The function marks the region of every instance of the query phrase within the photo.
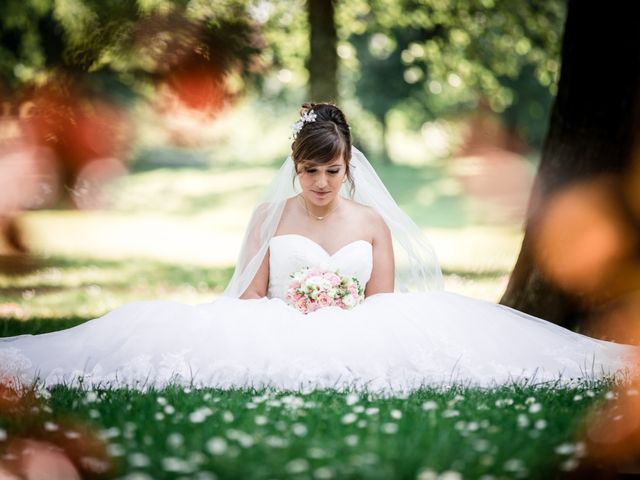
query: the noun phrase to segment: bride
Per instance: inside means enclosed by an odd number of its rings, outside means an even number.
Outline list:
[[[195,306],[168,301],[133,302],[122,306],[104,316],[66,330],[38,335],[24,335],[0,339],[0,375],[15,381],[38,381],[46,386],[58,383],[145,388],[173,383],[224,388],[269,386],[284,389],[351,388],[394,393],[457,383],[484,387],[514,382],[567,384],[575,380],[617,375],[635,363],[636,347],[595,340],[510,308],[443,291],[442,273],[432,248],[417,226],[400,210],[365,157],[351,143],[349,127],[342,112],[334,104],[304,104],[299,121],[294,125],[292,151],[256,209],[247,229],[235,271],[222,299]]]

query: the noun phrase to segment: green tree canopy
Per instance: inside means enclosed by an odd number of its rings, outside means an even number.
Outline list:
[[[371,2],[359,1],[341,3],[338,19],[341,37],[355,47],[356,55],[347,65],[352,69],[356,84],[354,91],[364,106],[379,118],[394,107],[408,107],[416,125],[441,115],[474,108],[479,97],[485,99],[494,111],[503,115],[509,124],[530,140],[539,144],[545,131],[540,126],[555,90],[559,64],[560,35],[566,7],[560,2],[481,0],[462,2],[446,0],[376,0]]]

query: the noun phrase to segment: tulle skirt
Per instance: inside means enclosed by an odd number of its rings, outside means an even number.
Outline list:
[[[322,388],[367,390],[373,392],[408,392],[424,386],[447,386],[459,384],[487,387],[516,382],[531,384],[554,382],[560,385],[624,373],[636,362],[638,348],[589,338],[510,308],[448,292],[394,293],[373,295],[351,310],[329,307],[304,315],[277,298],[242,300],[223,297],[211,303],[191,305],[170,301],[143,301],[126,304],[103,316],[67,330],[37,335],[25,335],[0,339],[0,364],[4,375],[23,382],[37,380],[43,386],[58,384],[145,388],[173,384],[216,388],[256,387],[302,390]]]

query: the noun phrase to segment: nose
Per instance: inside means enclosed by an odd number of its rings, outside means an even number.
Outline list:
[[[323,172],[320,172],[317,177],[316,182],[316,187],[322,189],[326,188],[328,184],[327,179],[327,174]]]

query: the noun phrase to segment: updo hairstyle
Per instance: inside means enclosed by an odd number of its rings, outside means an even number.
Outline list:
[[[304,103],[300,111],[301,116],[312,110],[316,117],[314,122],[305,122],[292,144],[292,158],[294,162],[295,170],[297,174],[306,162],[312,162],[318,164],[326,164],[340,156],[345,160],[346,177],[350,184],[350,192],[353,197],[354,185],[349,166],[349,162],[351,158],[351,136],[350,129],[344,114],[337,106],[327,103]]]

